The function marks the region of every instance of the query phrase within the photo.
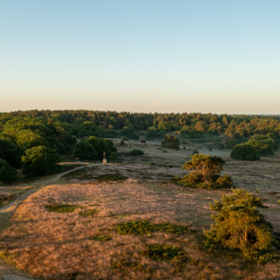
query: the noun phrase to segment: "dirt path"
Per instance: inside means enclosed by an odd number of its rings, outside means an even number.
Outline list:
[[[31,195],[35,193],[39,190],[53,183],[59,179],[63,176],[74,171],[84,168],[86,168],[94,166],[98,166],[100,164],[88,164],[83,166],[75,168],[59,174],[55,175],[51,178],[49,178],[46,180],[41,181],[37,182],[37,187],[30,190],[21,195],[15,200],[1,208],[0,211],[0,223],[5,224],[9,223],[10,220],[12,216],[13,211],[15,211],[18,205],[20,205],[22,201],[29,197]],[[10,266],[6,264],[0,259],[0,280],[21,280],[34,279],[25,273],[17,271],[17,270]],[[1,226],[1,230],[3,229]]]

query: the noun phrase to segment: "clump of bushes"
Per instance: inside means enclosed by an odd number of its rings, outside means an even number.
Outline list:
[[[112,239],[110,236],[96,236],[88,238],[91,240],[104,241],[108,241]]]
[[[155,127],[156,126],[152,126],[148,128],[145,138],[147,140],[151,140],[163,137],[166,132],[164,130],[160,130]]]
[[[173,179],[178,184],[192,187],[196,187],[209,189],[226,188],[231,187],[233,183],[231,178],[228,174],[223,176],[219,175],[223,169],[225,162],[222,158],[214,156],[199,154],[194,154],[191,161],[185,163],[182,169],[190,170],[191,172],[187,175],[183,177],[177,177]]]
[[[58,205],[49,205],[45,206],[48,210],[49,212],[53,212],[64,213],[73,212],[75,209],[80,208],[79,206],[66,204],[62,204]]]
[[[139,138],[139,136],[135,133],[133,129],[126,126],[125,125],[121,131],[120,130],[120,135],[123,136],[125,136],[129,138],[129,139],[138,140]]]
[[[179,147],[179,139],[178,139],[174,136],[166,135],[163,140],[162,142],[162,146],[164,147],[178,149]]]
[[[142,150],[136,149],[131,150],[129,153],[131,154],[129,155],[135,156],[144,155],[144,152]]]
[[[210,209],[218,213],[217,215],[212,215],[212,217],[215,221],[215,223],[210,230],[204,233],[207,239],[206,244],[212,250],[220,246],[234,250],[240,250],[247,259],[259,262],[263,262],[279,258],[279,255],[272,252],[272,246],[275,242],[272,235],[273,228],[271,224],[265,220],[263,214],[262,216],[256,208],[264,208],[261,198],[251,195],[243,189],[237,189],[233,191],[233,195],[223,195],[220,201],[216,201],[212,204],[210,204]]]
[[[227,149],[231,149],[237,145],[241,143],[242,142],[238,139],[230,139],[225,142],[226,146]]]
[[[108,157],[109,161],[116,161],[118,159],[118,155],[117,152],[112,152],[110,156]]]
[[[150,258],[157,261],[167,261],[171,262],[171,264],[178,268],[178,269],[184,266],[188,259],[187,256],[186,252],[184,251],[180,248],[175,246],[164,244],[155,244],[157,245],[152,245],[148,246],[146,250],[143,250],[141,254],[146,257]]]
[[[59,163],[61,159],[56,151],[56,150],[43,146],[37,146],[32,148],[25,151],[26,155],[22,157],[23,167],[23,174],[25,174],[31,176],[49,175],[57,172],[60,170],[60,166],[56,164]]]
[[[257,150],[250,145],[246,144],[239,144],[234,147],[232,152],[231,152],[230,156],[232,159],[243,160],[251,160],[249,161],[259,160],[260,158],[258,154]]]
[[[16,168],[11,167],[7,161],[1,158],[0,159],[0,183],[3,183],[15,181],[17,178],[17,172]]]
[[[90,159],[88,160],[100,159],[98,160],[103,159],[103,152],[105,152],[108,159],[113,152],[117,152],[117,150],[114,146],[113,142],[111,140],[98,138],[94,136],[93,136],[81,141],[76,144],[75,151],[74,155],[78,157],[79,159],[83,160]]]
[[[170,233],[179,234],[189,233],[191,230],[188,226],[183,225],[169,224],[168,223],[164,224],[156,224],[150,223],[146,221],[130,221],[132,222],[127,222],[119,224],[116,227],[117,233],[123,235],[131,234],[132,235],[145,235],[154,232],[166,232]]]

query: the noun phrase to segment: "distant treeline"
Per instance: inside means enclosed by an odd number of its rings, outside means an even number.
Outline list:
[[[180,114],[171,113],[167,114],[155,113],[138,113],[107,111],[66,110],[59,111],[41,110],[32,110],[30,111],[19,111],[8,113],[0,113],[0,131],[5,130],[5,124],[16,117],[19,118],[27,117],[34,118],[44,118],[50,124],[61,126],[75,135],[82,136],[94,130],[102,134],[100,129],[107,130],[116,130],[129,129],[130,133],[141,130],[180,131],[182,135],[186,135],[192,137],[199,137],[203,134],[216,135],[224,135],[232,138],[249,137],[255,134],[262,134],[273,133],[277,138],[280,137],[280,116],[259,116],[237,115],[225,115],[193,113],[184,113]]]

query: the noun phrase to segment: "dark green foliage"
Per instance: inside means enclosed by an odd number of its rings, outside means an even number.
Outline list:
[[[166,135],[163,140],[162,142],[162,146],[164,147],[171,148],[175,148],[175,149],[179,148],[179,139],[178,139],[174,136]]]
[[[153,127],[149,127],[146,134],[145,139],[147,140],[151,140],[159,138],[162,138],[165,133],[165,131],[163,130],[158,130],[156,127],[152,126]]]
[[[125,235],[129,234],[134,235],[145,235],[150,233],[159,231],[160,232],[164,232],[178,234],[182,234],[191,232],[190,228],[184,225],[168,224],[156,224],[150,223],[146,221],[133,221],[131,222],[122,223],[117,225],[116,224],[116,229],[118,233],[118,234]]]
[[[120,174],[116,173],[117,174],[113,174],[101,175],[97,177],[96,176],[96,180],[100,182],[105,181],[105,182],[112,181],[123,181],[128,179],[128,177],[122,176]]]
[[[240,140],[236,139],[229,139],[231,140],[227,140],[225,144],[226,144],[226,148],[228,149],[232,149],[233,147],[239,144],[240,144]]]
[[[58,154],[55,150],[48,148],[44,146],[37,146],[32,148],[25,151],[26,155],[22,157],[23,165],[23,173],[30,176],[34,176],[47,175],[53,174],[59,171],[61,167],[56,163],[60,162],[60,158]]]
[[[111,153],[116,152],[117,152],[117,150],[114,146],[113,142],[111,140],[98,138],[94,136],[93,136],[81,141],[76,144],[75,151],[74,155],[78,157],[82,160],[91,159],[103,159],[103,155],[104,151],[106,153],[106,157],[110,157]]]
[[[144,155],[144,152],[142,150],[134,149],[129,152],[131,154],[129,155],[135,156]]]
[[[185,138],[189,138],[193,139],[198,138],[203,138],[203,132],[198,130],[193,126],[190,126],[186,125],[182,127],[180,131],[181,136]]]
[[[158,244],[156,245],[152,245],[148,246],[146,250],[142,251],[142,255],[157,261],[167,261],[172,262],[170,263],[178,268],[179,268],[183,267],[188,260],[187,255],[181,248],[175,246],[164,244]]]
[[[0,183],[3,183],[15,181],[17,178],[17,170],[9,165],[9,163],[5,160],[0,158]]]
[[[182,169],[190,170],[191,172],[187,175],[181,178],[177,177],[173,179],[176,183],[187,186],[194,187],[210,189],[222,188],[226,188],[231,187],[233,183],[231,178],[228,174],[223,176],[219,175],[223,169],[222,167],[225,163],[222,158],[214,156],[199,154],[195,153],[192,157],[192,160],[185,163]]]
[[[79,215],[84,217],[91,218],[96,216],[100,210],[92,209],[88,209],[90,210],[86,210],[79,212]]]
[[[1,158],[7,161],[12,167],[19,168],[21,167],[21,161],[22,151],[18,145],[13,142],[3,139],[0,138],[0,158]]]
[[[138,140],[139,138],[139,136],[135,133],[133,129],[128,127],[124,127],[120,132],[121,137],[122,136],[125,136],[129,138],[129,139]]]
[[[76,144],[75,151],[74,155],[80,159],[80,160],[93,159],[97,159],[98,155],[96,150],[94,146],[91,142],[86,140],[81,141]]]
[[[260,156],[270,155],[274,155],[273,147],[274,143],[274,140],[272,139],[258,140],[254,139],[250,139],[246,144],[250,145],[251,147],[255,148]]]
[[[264,208],[261,198],[251,195],[244,190],[237,189],[233,191],[233,195],[223,195],[220,201],[215,201],[214,204],[210,204],[210,209],[218,213],[217,215],[212,215],[212,217],[215,221],[210,230],[205,232],[205,235],[207,239],[206,244],[213,249],[219,246],[226,247],[234,250],[237,249],[241,251],[245,257],[251,260],[262,262],[278,258],[275,253],[271,252],[273,240],[272,233],[272,224],[266,221],[256,208]]]
[[[110,156],[108,157],[109,161],[116,161],[118,159],[118,155],[117,152],[112,152]]]
[[[102,241],[108,241],[112,239],[110,236],[96,236],[88,238],[91,240]]]
[[[74,205],[62,204],[60,205],[50,205],[44,206],[49,210],[47,211],[52,212],[65,213],[72,212],[76,209],[81,207]]]
[[[120,144],[122,145],[125,145],[124,141],[122,139]]]
[[[247,144],[238,144],[240,145],[236,145],[230,155],[230,156],[232,159],[243,160],[251,160],[251,161],[260,159],[256,149],[251,146]]]

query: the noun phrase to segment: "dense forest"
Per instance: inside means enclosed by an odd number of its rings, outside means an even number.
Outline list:
[[[41,110],[31,110],[6,113],[0,113],[0,176],[6,181],[13,180],[16,168],[23,167],[23,172],[35,172],[35,159],[40,162],[44,159],[50,159],[45,163],[48,167],[39,170],[56,170],[55,164],[59,161],[60,156],[69,153],[73,154],[74,148],[79,149],[83,146],[90,147],[93,159],[100,158],[98,147],[103,145],[108,150],[108,154],[117,152],[110,142],[101,142],[96,138],[116,138],[121,137],[139,140],[139,131],[146,131],[145,136],[147,140],[158,138],[162,139],[166,133],[175,132],[184,138],[196,139],[216,137],[225,137],[227,148],[239,147],[233,154],[233,158],[242,159],[244,152],[249,151],[248,147],[239,145],[250,145],[257,153],[254,158],[265,155],[273,155],[280,143],[280,116],[219,115],[215,114],[187,113],[178,114],[171,113],[167,114],[155,113],[137,113],[106,111],[66,110],[59,111]],[[96,136],[87,142],[76,145],[78,138]],[[82,158],[82,153],[74,152]],[[53,166],[47,165],[52,161]],[[33,166],[29,165],[33,162]]]

